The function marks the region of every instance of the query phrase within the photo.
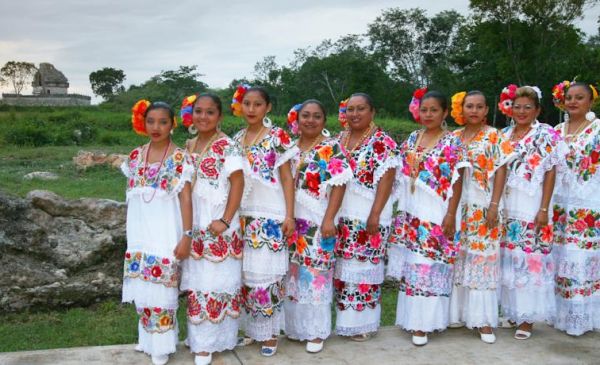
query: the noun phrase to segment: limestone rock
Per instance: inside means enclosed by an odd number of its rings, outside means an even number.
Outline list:
[[[67,200],[51,192],[38,190],[30,192],[24,200],[0,192],[0,311],[16,311],[28,308],[46,307],[61,307],[73,305],[87,305],[103,299],[120,296],[122,277],[122,259],[126,246],[125,222],[126,204],[106,199],[89,199]]]
[[[113,154],[107,155],[101,152],[79,151],[77,156],[73,157],[73,161],[77,168],[84,170],[95,165],[108,164],[115,168],[119,168],[123,161],[127,160],[127,155],[119,154]]]
[[[55,173],[42,171],[36,171],[27,174],[22,177],[26,180],[38,179],[43,180],[57,180],[59,177]]]

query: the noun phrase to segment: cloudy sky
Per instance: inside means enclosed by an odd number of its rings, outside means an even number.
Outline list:
[[[294,49],[317,45],[324,39],[334,39],[349,33],[364,33],[368,26],[384,9],[392,7],[410,8],[416,5],[426,9],[430,15],[446,9],[453,9],[466,14],[468,10],[468,0],[423,0],[419,2],[412,0],[256,0],[211,1],[107,0],[92,1],[72,0],[0,0],[0,66],[12,59],[36,63],[51,62],[68,77],[71,85],[69,92],[92,95],[88,78],[90,73],[104,67],[123,69],[127,77],[126,85],[141,83],[162,70],[176,69],[180,65],[197,65],[200,72],[204,74],[203,80],[212,87],[226,87],[232,79],[252,75],[254,64],[266,55],[276,55],[278,64],[287,64],[292,58]],[[590,9],[578,26],[589,34],[596,34],[600,7]]]

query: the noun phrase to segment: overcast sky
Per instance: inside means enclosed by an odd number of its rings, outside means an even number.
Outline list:
[[[287,64],[292,58],[294,49],[316,45],[325,39],[336,39],[343,35],[364,33],[368,26],[384,9],[392,7],[409,8],[418,5],[433,15],[443,10],[454,9],[464,14],[468,13],[468,0],[425,0],[418,2],[411,0],[298,0],[212,1],[104,0],[92,1],[74,0],[0,0],[0,66],[11,60],[52,63],[65,74],[71,85],[69,92],[92,95],[88,78],[90,73],[104,67],[123,69],[127,77],[125,85],[138,84],[163,70],[177,69],[179,65],[197,65],[200,72],[206,75],[202,79],[211,87],[226,87],[232,79],[252,76],[255,63],[268,55],[276,55],[278,64]],[[590,9],[578,26],[589,34],[596,34],[600,8]]]

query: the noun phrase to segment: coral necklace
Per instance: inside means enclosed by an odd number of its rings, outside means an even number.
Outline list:
[[[526,135],[530,132],[532,128],[531,125],[522,133],[518,134],[516,132],[516,128],[515,126],[510,137],[510,140],[513,142],[518,142]]]
[[[165,159],[171,145],[171,141],[169,138],[169,142],[163,154],[162,158],[160,162],[159,169],[156,173],[153,183],[157,181]],[[151,144],[148,144],[144,161],[144,175],[145,181],[144,185],[147,186],[146,181],[148,181],[147,175],[148,169],[148,160],[150,149]],[[150,200],[146,200],[146,199],[142,190],[142,199],[145,203],[149,203],[153,200],[156,193],[156,187],[153,187],[153,192]],[[149,185],[152,187],[152,184]]]
[[[413,160],[410,166],[411,166],[410,172],[411,186],[410,185],[411,194],[414,194],[416,187],[416,182],[418,175],[419,167],[427,153],[438,144],[440,139],[445,135],[446,131],[447,130],[443,130],[435,136],[434,141],[430,146],[426,147],[419,151],[420,144],[425,133],[425,129],[419,134],[412,153],[413,155]]]

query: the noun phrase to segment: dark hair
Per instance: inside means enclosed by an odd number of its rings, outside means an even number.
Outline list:
[[[448,110],[448,101],[446,95],[438,91],[434,90],[430,91],[428,91],[423,97],[421,100],[421,103],[427,99],[432,98],[438,101],[438,102],[443,110],[446,111]]]
[[[327,115],[326,110],[324,106],[319,100],[313,99],[308,99],[302,103],[300,108],[298,112],[298,115],[307,105],[312,104],[316,104],[320,109],[324,117],[324,121],[328,120],[327,119]]]
[[[472,91],[468,91],[463,99],[463,107],[467,97],[472,96],[482,96],[487,105],[487,99],[485,95],[482,91],[478,90],[470,90]]]
[[[355,97],[360,97],[364,98],[367,104],[369,105],[371,111],[375,109],[374,105],[373,100],[369,94],[362,92],[358,92],[350,95],[350,98]]]
[[[569,89],[573,88],[574,87],[583,87],[588,95],[589,95],[590,100],[593,101],[594,99],[593,94],[594,96],[594,93],[592,89],[588,83],[580,82],[579,81],[571,83]]]
[[[258,92],[265,101],[267,104],[271,104],[271,100],[270,96],[266,90],[266,89],[260,86],[254,86],[249,88],[248,88],[244,94],[244,99],[248,93],[253,92]]]
[[[540,108],[540,101],[537,93],[532,87],[528,86],[522,86],[524,87],[519,87],[516,91],[515,95],[515,99],[521,97],[525,97],[530,99],[534,102],[536,109]]]
[[[173,110],[169,104],[165,102],[161,101],[157,101],[151,103],[146,110],[144,114],[144,118],[146,118],[149,112],[153,110],[162,109],[167,111],[169,115],[170,120],[173,122],[175,121],[175,114]]]
[[[222,106],[222,102],[220,98],[216,94],[208,92],[203,92],[198,95],[192,107],[194,108],[195,107],[197,102],[202,98],[207,98],[211,99],[214,104],[216,104],[217,108],[219,112],[219,115],[222,115],[223,110]]]

